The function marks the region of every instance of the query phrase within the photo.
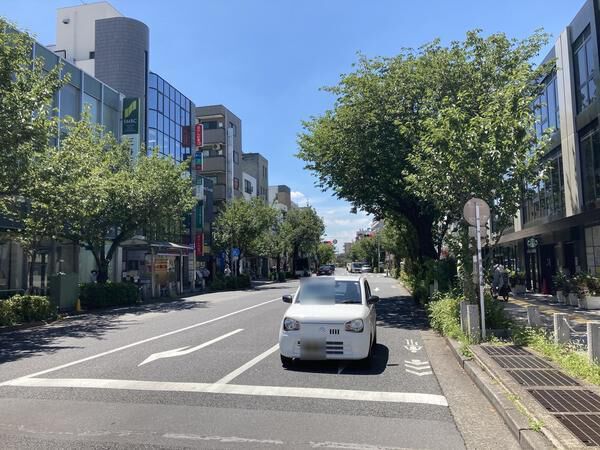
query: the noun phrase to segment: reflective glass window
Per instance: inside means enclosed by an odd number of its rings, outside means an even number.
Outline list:
[[[99,123],[100,121],[99,112],[100,114],[100,101],[86,93],[85,92],[83,100],[84,104],[84,108],[88,108],[89,110],[88,112],[90,116],[90,121],[93,123]]]
[[[79,121],[81,108],[80,101],[80,91],[73,86],[69,84],[65,84],[60,91],[60,114],[61,118],[68,116],[70,116]]]
[[[148,90],[148,107],[151,109],[157,109],[157,107],[158,95],[156,90],[152,88]]]
[[[152,149],[157,146],[157,130],[154,128],[149,128],[148,131],[148,139],[147,137],[148,143],[148,148]]]
[[[148,113],[148,126],[153,128],[157,128],[157,112],[152,110],[149,110]]]
[[[110,107],[111,106],[104,105],[102,112],[103,116],[103,121],[102,121],[104,128],[106,132],[111,132],[115,136],[119,136],[119,120],[120,118],[119,111]]]

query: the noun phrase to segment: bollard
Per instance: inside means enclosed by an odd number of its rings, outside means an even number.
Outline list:
[[[480,337],[480,328],[479,313],[479,309],[477,305],[467,304],[467,324],[468,328],[467,331],[472,340],[479,343]]]
[[[461,329],[464,334],[468,334],[468,330],[467,309],[467,305],[468,305],[467,301],[461,301],[460,304],[460,319]]]
[[[568,323],[567,321],[569,316],[565,313],[554,313],[554,340],[556,344],[562,344],[570,342],[570,332]]]
[[[600,364],[600,321],[587,321],[587,332],[588,352],[588,356],[590,363],[596,364]]]
[[[537,306],[529,305],[531,306],[527,306],[527,318],[528,326],[533,328],[542,326],[540,313],[539,311],[539,307]]]

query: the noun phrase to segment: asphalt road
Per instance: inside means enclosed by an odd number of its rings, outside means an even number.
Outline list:
[[[372,367],[343,362],[302,363],[287,371],[281,365],[276,345],[281,318],[287,306],[280,297],[296,290],[297,283],[266,285],[251,291],[202,295],[175,302],[81,316],[44,327],[0,334],[0,441],[2,448],[165,448],[327,448],[356,449],[439,448],[491,448],[503,441],[503,448],[518,448],[491,408],[453,361],[441,339],[427,333],[425,317],[396,280],[369,274],[371,287],[382,299],[378,305],[378,342]],[[473,433],[471,428],[487,424],[484,432]],[[472,422],[473,407],[477,408],[478,425]],[[427,352],[435,352],[434,362]]]

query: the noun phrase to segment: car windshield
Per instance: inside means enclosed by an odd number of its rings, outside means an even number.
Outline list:
[[[321,305],[346,304],[362,304],[360,284],[359,281],[345,280],[331,280],[311,280],[302,284],[296,299],[295,303]]]

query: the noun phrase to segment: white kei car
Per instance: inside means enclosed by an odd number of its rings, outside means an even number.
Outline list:
[[[282,365],[287,368],[295,360],[323,360],[327,359],[344,360],[361,360],[370,361],[377,340],[375,303],[380,299],[372,294],[368,283],[364,276],[341,276],[312,278],[304,280],[295,294],[283,296],[283,301],[292,304],[286,311],[280,327],[279,343]]]

